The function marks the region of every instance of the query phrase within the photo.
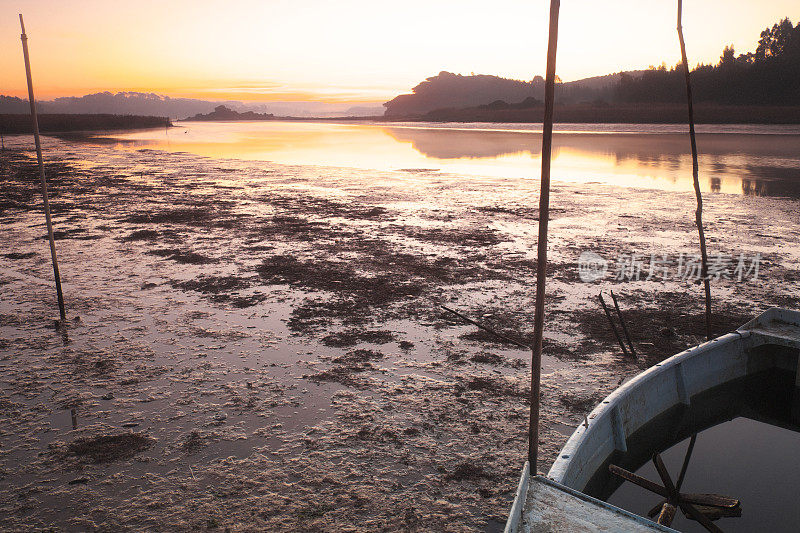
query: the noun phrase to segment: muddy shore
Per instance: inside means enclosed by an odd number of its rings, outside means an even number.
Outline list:
[[[0,163],[0,529],[106,530],[451,531],[501,531],[526,453],[529,354],[493,339],[440,310],[451,306],[523,342],[532,337],[538,182],[448,175],[417,168],[388,172],[208,159],[184,153],[129,150],[47,138],[45,145],[58,249],[70,322],[64,332],[52,328],[57,313],[35,166],[27,139],[11,137]],[[587,249],[609,259],[630,254],[696,254],[693,194],[555,182],[552,193],[549,296],[544,359],[540,471],[546,471],[564,440],[595,404],[625,379],[704,338],[701,286],[674,279],[580,281],[577,257]],[[800,205],[797,200],[706,194],[706,215],[710,253],[761,257],[759,277],[713,282],[715,332],[724,334],[770,306],[796,307],[800,289]],[[596,294],[611,289],[618,295],[640,357],[635,360],[621,356]]]

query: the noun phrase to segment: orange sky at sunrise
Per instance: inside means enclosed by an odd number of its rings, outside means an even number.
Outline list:
[[[544,73],[549,0],[501,0],[489,2],[439,0],[392,2],[355,0],[327,1],[242,0],[98,1],[0,0],[0,94],[24,97],[26,92],[17,13],[24,13],[38,99],[79,95],[100,91],[139,91],[215,100],[274,101],[381,102],[408,91],[421,80],[442,70],[465,74],[474,72],[527,80]],[[562,1],[557,72],[564,81],[662,63],[673,64],[680,59],[675,28],[675,1]],[[717,62],[723,46],[732,43],[740,53],[754,49],[760,31],[787,15],[796,23],[800,17],[800,3],[795,0],[762,1],[684,1],[684,24],[690,63]]]

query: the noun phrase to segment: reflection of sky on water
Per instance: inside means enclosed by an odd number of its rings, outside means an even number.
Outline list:
[[[333,166],[390,170],[421,168],[455,174],[520,178],[538,178],[541,136],[531,125],[503,125],[486,128],[433,125],[292,122],[270,121],[266,122],[183,122],[168,130],[151,130],[108,135],[120,142],[115,146],[130,149],[146,148],[188,152],[211,157],[272,161],[283,164]],[[562,125],[554,140],[553,179],[574,182],[599,182],[621,186],[690,191],[692,168],[688,135],[679,133],[681,125]],[[800,197],[800,128],[782,126],[702,126],[698,135],[701,186],[706,191]]]

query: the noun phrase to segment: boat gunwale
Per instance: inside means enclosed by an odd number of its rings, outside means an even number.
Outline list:
[[[576,453],[591,436],[603,426],[607,419],[613,419],[623,400],[658,378],[671,372],[675,372],[678,365],[696,357],[704,355],[711,351],[716,351],[728,344],[741,341],[750,337],[750,332],[737,330],[680,352],[640,373],[613,391],[606,397],[589,413],[584,423],[579,424],[562,449],[548,472],[547,477],[554,481],[570,486],[568,478]]]
[[[753,357],[752,349],[765,345],[786,346],[800,351],[800,312],[776,307],[767,310],[734,331],[682,351],[645,370],[614,390],[595,407],[583,423],[579,424],[560,452],[546,476],[530,476],[527,462],[523,470],[516,496],[506,526],[506,533],[518,531],[525,518],[529,487],[532,479],[546,479],[582,497],[591,498],[574,485],[578,475],[583,475],[585,481],[589,479],[583,472],[593,465],[592,474],[607,457],[606,453],[599,462],[596,456],[606,451],[598,445],[591,455],[582,458],[584,465],[573,468],[577,452],[594,436],[603,430],[607,433],[598,444],[608,445],[608,431],[613,439],[611,453],[619,447],[613,426],[615,415],[621,427],[621,438],[626,440],[630,428],[622,425],[621,403],[644,390],[645,385],[659,385],[655,380],[665,375],[664,382],[671,385],[671,403],[661,402],[663,409],[651,414],[650,419],[678,404],[690,404],[692,396],[763,368],[779,367],[781,360],[770,357]],[[709,362],[704,375],[690,375],[688,379],[704,384],[703,388],[689,391],[683,365],[696,365]],[[800,353],[793,368],[800,381]],[[709,358],[714,353],[725,354],[725,357]],[[669,379],[670,372],[674,378],[675,384]],[[633,434],[638,427],[633,427],[629,434]]]

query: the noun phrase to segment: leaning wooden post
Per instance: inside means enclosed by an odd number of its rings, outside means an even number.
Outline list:
[[[62,324],[66,320],[66,316],[55,246],[48,196],[41,146],[37,114],[34,96],[27,41],[22,14],[19,14],[20,23],[22,32],[21,37],[27,80],[29,100],[31,111],[31,117],[39,168],[49,242],[57,294],[60,316]]]
[[[687,92],[689,127],[693,164],[693,180],[695,193],[697,201],[696,216],[696,224],[698,229],[701,254],[701,273],[704,285],[706,310],[705,309],[706,340],[711,340],[712,333],[711,328],[712,323],[710,281],[708,277],[708,261],[702,216],[702,196],[700,188],[698,173],[698,155],[695,135],[692,94],[690,78],[690,74],[682,28],[682,0],[678,0],[677,27],[682,57]]]
[[[546,271],[547,269],[547,245],[549,210],[550,177],[555,81],[556,54],[560,0],[551,0],[545,93],[545,111],[543,123],[541,183],[540,184],[539,229],[537,247],[537,266],[534,329],[534,340],[532,348],[529,441],[528,461],[530,475],[536,475],[537,471],[539,430],[541,360],[544,319]]]

